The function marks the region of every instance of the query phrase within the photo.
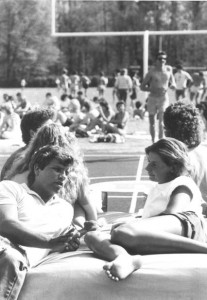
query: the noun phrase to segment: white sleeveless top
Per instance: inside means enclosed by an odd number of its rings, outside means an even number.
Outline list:
[[[205,201],[203,201],[201,193],[198,187],[195,183],[192,178],[185,176],[180,176],[169,182],[161,184],[157,184],[151,191],[148,196],[144,207],[143,212],[142,218],[147,218],[159,215],[160,214],[165,211],[169,203],[171,195],[176,188],[180,186],[186,186],[191,191],[192,195],[192,199],[190,203],[186,208],[184,211],[191,211],[195,212],[200,218],[202,215],[202,209],[201,204]],[[177,211],[180,212],[182,211]]]

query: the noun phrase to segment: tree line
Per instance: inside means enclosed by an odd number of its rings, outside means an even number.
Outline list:
[[[96,76],[103,70],[107,76],[111,76],[118,68],[133,66],[142,66],[143,50],[143,38],[139,36],[97,37],[89,37],[55,38],[51,36],[51,0],[0,0],[0,86],[17,86],[24,77],[30,86],[55,85],[55,78],[59,76],[64,66],[71,72],[75,70],[91,76]],[[185,30],[207,29],[207,1],[88,1],[56,0],[56,30],[69,32],[106,31]],[[207,35],[196,35],[177,36],[171,35],[162,37],[156,36],[151,36],[149,42],[149,65],[153,62],[156,53],[160,47],[168,53],[168,63],[174,65],[178,62],[182,62],[184,66],[207,67],[206,50]]]

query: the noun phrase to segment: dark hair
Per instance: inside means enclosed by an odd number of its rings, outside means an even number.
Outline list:
[[[125,102],[123,101],[118,101],[116,104],[116,108],[117,108],[122,105],[126,106]]]
[[[155,143],[145,149],[146,154],[149,155],[150,152],[153,152],[159,155],[164,162],[169,166],[172,167],[172,175],[173,179],[183,174],[183,172],[188,172],[186,173],[191,174],[192,167],[191,166],[190,162],[186,145],[180,141],[176,139],[172,138],[163,138],[165,139],[161,139]]]
[[[107,101],[103,98],[101,98],[99,104],[102,108],[103,106],[108,112],[109,110],[109,105]]]
[[[202,122],[199,111],[193,104],[186,104],[181,101],[175,103],[168,106],[164,113],[164,118],[163,118],[165,129],[166,130],[165,135],[179,140],[186,144],[188,148],[192,148],[197,146],[201,143],[202,139],[202,125],[201,127]]]
[[[139,109],[141,107],[142,103],[140,101],[136,101],[135,104],[136,108]]]
[[[165,51],[159,51],[156,56],[156,58],[159,58],[161,56],[165,56],[167,59],[167,55]]]
[[[64,73],[62,74],[68,74],[68,71],[65,67],[62,72]]]
[[[66,98],[69,98],[69,95],[67,94],[62,94],[60,98],[62,100],[60,101],[65,101]]]
[[[182,70],[183,68],[181,64],[179,64],[175,67],[179,70]]]
[[[42,170],[53,160],[56,159],[62,164],[65,166],[69,166],[73,164],[73,159],[66,149],[63,148],[56,145],[57,146],[55,146],[48,145],[41,148],[32,155],[31,161],[29,165],[28,184],[28,186],[31,186],[35,179],[34,167],[37,166]]]
[[[128,70],[124,68],[122,69],[121,69],[120,73],[121,75],[125,75],[127,71]]]
[[[91,105],[89,101],[84,101],[82,108],[85,107],[87,111],[90,111],[91,109]]]
[[[196,109],[197,107],[200,113],[201,110],[203,110],[203,115],[206,120],[207,120],[207,102],[206,101],[202,101],[196,105]]]
[[[35,133],[46,121],[51,120],[53,120],[54,119],[55,111],[51,109],[36,109],[28,112],[24,115],[21,121],[21,125],[20,123],[22,134],[22,139],[25,144],[28,145],[32,137],[30,132],[32,129]]]

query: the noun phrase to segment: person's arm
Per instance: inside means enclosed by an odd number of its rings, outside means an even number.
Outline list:
[[[3,118],[2,125],[1,123],[0,129],[0,133],[3,133],[8,127],[8,122],[7,124],[8,117],[5,115]]]
[[[53,251],[71,251],[76,250],[79,246],[79,242],[77,234],[72,228],[68,230],[67,234],[51,239],[49,235],[38,232],[26,226],[23,222],[19,221],[18,217],[18,213],[16,205],[12,204],[2,204],[0,207],[0,235],[7,238],[14,243],[24,246],[48,249],[53,249]]]
[[[170,89],[175,89],[176,88],[176,84],[174,76],[172,70],[170,76],[169,81],[169,85]]]
[[[122,119],[117,119],[119,120],[115,123],[121,128],[124,129],[126,125],[129,118],[129,115],[127,111],[126,111]]]
[[[77,201],[78,203],[83,209],[85,213],[86,219],[88,221],[93,220],[97,220],[97,212],[96,208],[94,204],[91,200],[89,196],[89,186],[83,183],[81,183],[78,193],[78,197]]]
[[[103,121],[108,122],[110,121],[113,115],[112,111],[110,109],[109,111],[109,115],[107,116],[105,115],[101,106],[99,108],[100,115],[103,120]]]
[[[193,79],[189,73],[186,73],[187,85],[187,87],[190,87],[193,83]]]
[[[204,78],[202,84],[203,82],[203,89],[202,87],[203,91],[201,96],[201,100],[203,100],[203,98],[206,92],[206,82]]]
[[[23,246],[33,247],[44,248],[50,248],[50,243],[49,245],[50,238],[45,235],[32,230],[32,228],[27,228],[22,222],[18,220],[18,213],[16,205],[12,204],[2,204],[0,207],[0,235],[1,235],[7,238],[13,242]]]
[[[128,89],[130,93],[131,93],[133,85],[133,84],[132,80],[130,76],[128,76]]]
[[[192,194],[190,190],[187,186],[178,186],[172,193],[170,199],[170,200],[166,209],[164,212],[164,213],[168,213],[170,214],[178,212],[186,211],[186,207],[188,207],[192,199]]]
[[[144,78],[140,86],[140,88],[143,92],[144,91],[150,92],[151,91],[150,87],[150,83],[152,78],[151,79],[151,74],[149,71]]]

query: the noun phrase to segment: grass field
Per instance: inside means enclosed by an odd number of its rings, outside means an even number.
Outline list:
[[[23,92],[26,97],[30,102],[33,105],[42,104],[45,98],[45,93],[50,92],[55,96],[61,96],[62,93],[60,92],[55,88],[25,88],[24,92]],[[15,97],[15,96],[17,92],[21,92],[21,88],[0,88],[0,102],[4,101],[3,100],[2,97],[4,93],[6,93]],[[112,95],[112,88],[107,88],[105,92],[105,97],[108,102],[114,107],[114,103]],[[88,91],[88,95],[87,95],[89,99],[92,99],[93,97],[98,95],[97,90],[96,88],[89,88]],[[146,94],[144,92],[140,91],[139,96],[139,100],[143,103],[145,103]],[[173,102],[175,101],[174,92],[174,91],[169,90],[170,101]],[[130,104],[130,99],[128,99],[127,101],[127,105],[129,108]]]

